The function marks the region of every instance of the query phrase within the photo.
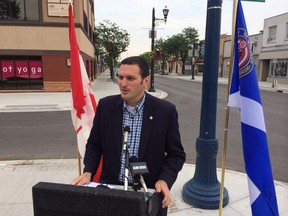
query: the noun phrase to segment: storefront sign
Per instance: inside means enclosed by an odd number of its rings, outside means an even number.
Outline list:
[[[40,78],[43,76],[42,65],[42,61],[36,60],[31,61],[21,60],[15,60],[17,61],[9,60],[5,60],[1,61],[1,67],[0,71],[2,75],[2,78],[20,77],[23,78],[32,78],[30,79]]]
[[[29,62],[30,72],[30,78],[34,79],[35,78],[39,78],[43,77],[42,62],[40,61],[38,61],[34,60],[36,61],[31,61]]]
[[[47,4],[48,10],[48,16],[64,17],[68,17],[68,11],[69,1],[67,0],[48,0],[48,6]],[[72,3],[74,2],[72,1],[71,1]]]
[[[1,61],[1,70],[2,78],[4,78],[15,77],[14,66],[14,61]]]

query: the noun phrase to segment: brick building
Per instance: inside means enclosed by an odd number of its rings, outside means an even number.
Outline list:
[[[0,2],[0,91],[70,91],[70,52],[68,22],[68,0],[4,0]],[[76,33],[79,47],[84,60],[89,78],[92,80],[96,77],[96,70],[94,53],[94,0],[74,0],[73,10]]]

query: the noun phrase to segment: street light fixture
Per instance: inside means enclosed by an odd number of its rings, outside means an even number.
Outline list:
[[[169,12],[169,10],[166,5],[163,10],[164,20],[165,24],[166,23],[168,14]]]
[[[151,58],[151,66],[150,71],[151,69],[150,76],[150,85],[149,92],[155,92],[154,83],[154,56],[155,51],[154,42],[156,36],[155,27],[155,21],[164,21],[165,25],[166,24],[167,18],[169,11],[169,10],[166,5],[165,8],[163,10],[164,19],[160,18],[155,18],[155,10],[153,7],[152,12],[152,27],[150,35],[151,35],[151,52],[153,55]]]

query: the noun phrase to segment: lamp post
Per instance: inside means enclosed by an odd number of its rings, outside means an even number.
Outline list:
[[[182,194],[184,201],[196,207],[206,209],[215,209],[219,208],[220,186],[216,173],[216,160],[218,149],[218,140],[216,137],[216,124],[217,96],[218,74],[219,55],[221,18],[222,0],[208,0],[207,9],[206,31],[205,42],[204,71],[203,75],[202,96],[200,128],[200,134],[196,141],[196,164],[194,177],[184,184]],[[227,205],[229,201],[228,189],[224,188],[223,202],[223,206]]]
[[[169,10],[166,5],[165,8],[163,10],[164,19],[159,18],[155,18],[155,10],[153,7],[152,12],[152,23],[151,38],[151,52],[153,55],[151,59],[151,64],[150,81],[150,85],[149,92],[155,92],[154,83],[154,55],[155,49],[154,44],[156,35],[155,34],[155,22],[156,20],[163,21],[166,23],[168,14],[169,12]]]

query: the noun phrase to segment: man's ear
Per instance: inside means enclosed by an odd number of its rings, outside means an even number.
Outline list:
[[[145,77],[143,81],[144,81],[143,84],[144,82],[144,86],[146,90],[149,89],[150,85],[150,76],[146,76],[148,77]]]

